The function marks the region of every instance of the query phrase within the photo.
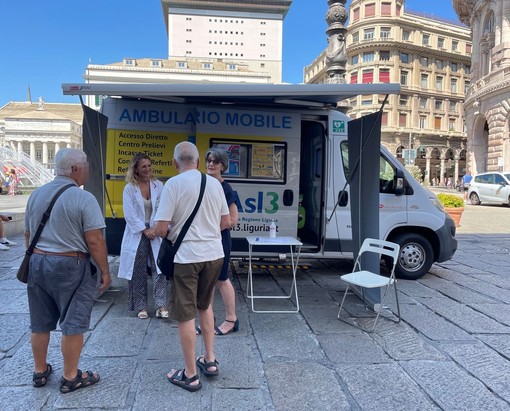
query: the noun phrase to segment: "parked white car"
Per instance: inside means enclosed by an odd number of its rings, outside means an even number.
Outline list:
[[[473,205],[478,205],[484,202],[492,202],[510,205],[510,172],[486,172],[474,176],[470,184],[468,192],[468,197]]]

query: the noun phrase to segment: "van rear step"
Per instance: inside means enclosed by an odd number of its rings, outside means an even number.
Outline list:
[[[280,264],[273,262],[266,262],[259,261],[255,262],[252,262],[252,268],[261,269],[287,269],[292,270],[291,264]],[[310,269],[312,265],[308,263],[305,263],[297,265],[297,270],[305,270],[305,271]],[[248,268],[248,260],[239,260],[238,264],[239,268]]]

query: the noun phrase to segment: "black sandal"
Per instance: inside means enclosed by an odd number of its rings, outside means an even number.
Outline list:
[[[198,374],[190,378],[185,375],[185,370],[183,369],[181,370],[177,370],[170,376],[166,375],[169,382],[186,390],[192,392],[199,391],[202,387],[202,383],[199,381]],[[198,380],[198,384],[194,385],[190,384]]]
[[[72,380],[68,380],[63,377],[62,376],[61,381],[60,392],[64,394],[74,391],[78,389],[88,387],[97,383],[100,379],[99,373],[94,376],[94,372],[90,371],[86,371],[87,375],[86,377],[82,377],[82,371],[78,369],[77,372],[77,376]]]
[[[40,387],[44,387],[48,381],[49,376],[52,372],[52,366],[48,362],[47,366],[46,371],[37,373],[33,372],[33,386],[38,388]]]
[[[204,356],[201,356],[197,358],[196,363],[198,367],[206,377],[211,377],[219,375],[218,362],[216,359],[214,361],[210,362],[206,362],[206,361]],[[216,368],[213,372],[208,369],[212,367]]]

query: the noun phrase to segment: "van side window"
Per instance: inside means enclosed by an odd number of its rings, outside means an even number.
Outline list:
[[[380,160],[379,183],[379,193],[394,194],[395,190],[395,178],[396,172],[394,167],[387,161],[385,157],[381,155]],[[341,155],[344,172],[347,182],[349,179],[349,168],[348,149],[348,145],[347,141],[343,141],[340,145]]]
[[[495,184],[500,185],[505,185],[505,181],[503,177],[501,175],[497,174],[493,175],[495,176]]]
[[[211,139],[210,146],[218,147],[223,149],[227,152],[229,159],[229,167],[223,174],[227,179],[232,181],[267,182],[280,183],[285,184],[286,176],[287,146],[286,142],[255,141],[245,141]]]

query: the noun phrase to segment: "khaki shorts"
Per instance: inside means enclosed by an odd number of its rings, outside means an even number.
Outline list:
[[[180,264],[175,262],[170,296],[169,313],[170,318],[179,322],[183,322],[193,320],[196,316],[197,310],[206,310],[211,303],[214,287],[220,274],[221,269],[223,262],[223,257],[218,260],[198,263]]]

